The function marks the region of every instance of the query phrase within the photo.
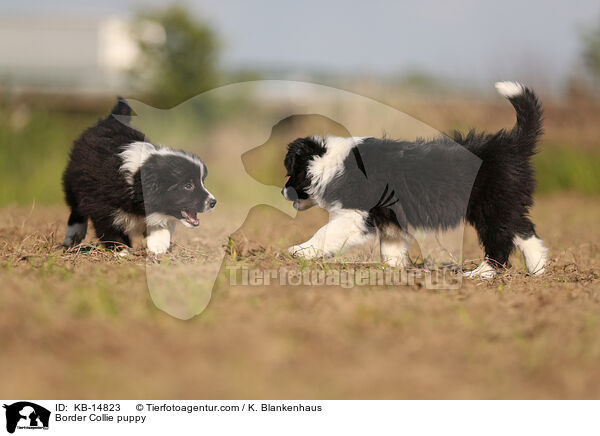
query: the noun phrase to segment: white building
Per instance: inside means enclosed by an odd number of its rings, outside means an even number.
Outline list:
[[[133,35],[131,22],[127,18],[113,17],[86,18],[65,16],[5,16],[0,18],[0,86],[4,88],[41,88],[59,91],[77,91],[116,92],[126,88],[129,70],[138,59],[139,51]],[[164,42],[164,29],[155,23],[145,23],[142,27],[141,35],[159,43]]]

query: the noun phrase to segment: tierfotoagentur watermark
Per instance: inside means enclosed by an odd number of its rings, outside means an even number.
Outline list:
[[[454,269],[444,268],[431,270],[425,269],[407,269],[385,268],[375,265],[360,266],[341,269],[306,269],[301,271],[284,267],[273,269],[260,269],[237,265],[227,265],[229,286],[285,286],[296,287],[319,286],[334,286],[346,289],[364,286],[412,286],[421,284],[428,289],[449,289],[461,287],[460,275]]]

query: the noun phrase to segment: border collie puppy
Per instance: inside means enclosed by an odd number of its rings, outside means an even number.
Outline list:
[[[144,134],[117,119],[114,115],[121,115],[127,121],[132,109],[124,100],[119,100],[109,115],[87,130],[76,140],[70,154],[70,158],[62,179],[66,202],[71,209],[64,244],[67,248],[81,242],[86,236],[88,219],[92,220],[97,236],[105,247],[114,249],[120,246],[131,247],[130,237],[136,235],[147,236],[147,249],[154,254],[166,253],[169,247],[176,220],[188,227],[195,227],[199,225],[197,214],[214,208],[216,200],[203,184],[208,171],[203,162],[195,155],[185,152],[157,146],[147,141]]]
[[[289,144],[284,163],[289,178],[282,191],[283,197],[293,202],[296,210],[304,210],[316,204],[330,212],[330,221],[308,241],[288,249],[292,255],[305,257],[330,256],[344,249],[367,242],[378,234],[382,261],[393,267],[410,265],[408,254],[411,239],[407,232],[410,228],[431,231],[446,230],[457,226],[466,220],[474,226],[485,251],[485,260],[474,270],[464,275],[471,277],[491,278],[506,265],[510,254],[515,246],[522,252],[527,270],[533,274],[543,274],[547,261],[547,251],[528,216],[535,185],[534,173],[530,161],[542,130],[542,109],[533,91],[518,83],[500,82],[495,84],[499,93],[509,99],[516,111],[517,121],[511,130],[488,134],[471,131],[465,136],[455,131],[452,138],[443,137],[428,141],[422,140],[411,142],[372,138],[307,137],[297,139]]]

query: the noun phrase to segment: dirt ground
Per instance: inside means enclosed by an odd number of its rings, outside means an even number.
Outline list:
[[[36,206],[32,208],[8,208],[0,210],[0,398],[140,399],[145,398],[199,399],[280,398],[324,399],[421,398],[600,398],[600,198],[566,194],[539,197],[531,215],[550,251],[551,264],[543,277],[529,277],[523,270],[521,256],[513,255],[511,269],[491,281],[465,280],[458,290],[427,290],[420,286],[363,286],[350,289],[328,286],[232,286],[225,280],[218,280],[207,310],[189,321],[178,320],[157,309],[149,297],[142,249],[125,258],[97,249],[66,254],[55,246],[62,240],[67,212],[62,206]],[[263,216],[251,215],[229,260],[263,266],[303,267],[286,256],[280,247],[291,241],[268,245],[274,227]],[[471,228],[465,234],[465,259],[478,259],[482,254]],[[256,227],[262,228],[262,241],[253,241]],[[195,254],[186,252],[186,260],[193,263]],[[174,250],[173,256],[182,256],[182,251]]]

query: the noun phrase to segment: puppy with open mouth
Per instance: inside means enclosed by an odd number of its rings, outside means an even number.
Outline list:
[[[119,120],[115,116],[131,117],[131,109],[125,100],[119,100],[109,115],[87,130],[74,142],[69,161],[63,176],[63,187],[66,201],[71,210],[63,246],[69,248],[79,243],[86,237],[88,218],[92,221],[98,238],[107,248],[131,247],[131,236],[145,235],[148,251],[158,255],[168,251],[177,220],[187,227],[197,227],[199,223],[198,214],[214,209],[217,199],[203,186],[207,175],[206,165],[196,156],[190,153],[158,146],[147,141],[144,134]]]

